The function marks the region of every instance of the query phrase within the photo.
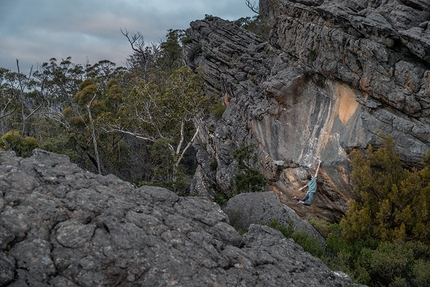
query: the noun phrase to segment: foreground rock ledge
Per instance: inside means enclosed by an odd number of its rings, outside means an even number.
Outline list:
[[[318,259],[313,257],[290,239],[286,239],[277,231],[266,226],[250,225],[249,232],[242,236],[230,225],[228,218],[214,202],[202,197],[180,197],[165,189],[147,186],[138,188],[113,176],[100,176],[85,171],[70,162],[66,156],[35,150],[32,158],[17,158],[13,152],[0,152],[0,286],[345,286],[349,283],[333,272]]]

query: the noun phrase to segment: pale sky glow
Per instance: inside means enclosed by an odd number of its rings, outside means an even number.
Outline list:
[[[146,43],[158,43],[164,39],[168,29],[187,29],[191,21],[202,19],[208,14],[230,20],[256,15],[246,5],[244,0],[92,0],[0,0],[0,66],[16,72],[16,59],[19,59],[21,72],[29,71],[30,67],[34,68],[53,57],[61,60],[71,55],[73,63],[84,64],[88,58],[91,64],[104,59],[114,62],[118,65],[124,65],[125,58],[132,52],[126,38],[121,34],[120,29],[126,29],[131,33],[140,32],[144,37]]]

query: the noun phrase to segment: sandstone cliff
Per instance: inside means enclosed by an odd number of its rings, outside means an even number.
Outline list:
[[[259,168],[267,176],[270,188],[277,193],[282,202],[291,205],[302,217],[311,212],[318,217],[334,221],[339,219],[347,208],[347,201],[354,197],[351,186],[348,156],[352,149],[381,144],[383,135],[392,134],[395,142],[395,148],[405,165],[412,166],[420,165],[421,158],[430,148],[429,116],[430,112],[430,11],[428,2],[419,0],[401,1],[394,0],[318,1],[290,1],[260,0],[261,14],[272,27],[268,41],[264,42],[257,36],[231,23],[215,17],[208,17],[204,20],[192,22],[186,33],[190,40],[187,46],[189,65],[194,68],[200,67],[210,91],[218,96],[227,108],[220,119],[213,118],[203,125],[199,143],[196,147],[200,165],[196,176],[198,189],[206,188],[208,193],[214,192],[208,186],[224,191],[232,190],[232,177],[237,168],[231,153],[243,143],[257,143],[259,148]],[[318,194],[311,208],[298,208],[289,200],[305,182],[306,173],[313,172],[317,156],[324,160],[318,182]],[[208,164],[216,159],[217,165]]]
[[[229,219],[216,204],[204,197],[180,197],[165,189],[149,186],[138,188],[113,176],[96,175],[83,170],[72,164],[66,156],[35,150],[32,157],[23,159],[15,156],[14,152],[0,152],[0,286],[20,287],[33,286],[261,286],[348,286],[348,280],[333,272],[318,259],[314,258],[291,240],[286,238],[279,232],[266,226],[251,225],[248,232],[242,236],[229,224]]]

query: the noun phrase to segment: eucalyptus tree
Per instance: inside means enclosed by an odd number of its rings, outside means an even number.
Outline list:
[[[118,117],[105,119],[104,128],[107,132],[126,134],[145,141],[152,144],[153,150],[152,157],[159,164],[154,172],[153,183],[161,183],[176,191],[182,188],[178,186],[181,176],[180,164],[199,132],[199,123],[206,114],[210,106],[210,100],[205,94],[204,87],[198,74],[194,73],[190,68],[183,66],[164,81],[152,82],[142,81],[129,93],[125,97],[120,106]]]
[[[18,105],[17,100],[13,91],[14,87],[10,85],[10,81],[9,78],[11,73],[8,69],[4,68],[0,68],[0,129],[1,127],[0,133],[5,134],[9,130],[9,126],[7,123],[7,118],[14,114],[17,109]]]
[[[32,67],[28,75],[28,76],[20,72],[19,60],[16,60],[17,72],[13,72],[6,69],[2,69],[1,74],[1,97],[5,100],[3,103],[3,118],[7,117],[11,117],[7,124],[3,121],[4,128],[10,130],[12,129],[19,130],[22,135],[28,134],[28,124],[32,117],[43,107],[46,102],[44,95],[36,91],[32,90]]]
[[[106,113],[108,108],[112,108],[116,101],[109,92],[109,83],[123,72],[123,67],[116,68],[116,64],[107,60],[103,60],[93,65],[87,65],[84,72],[85,79],[79,84],[79,89],[73,97],[71,102],[63,111],[61,115],[63,122],[67,125],[70,136],[74,138],[81,149],[96,168],[98,173],[102,173],[102,163],[99,151],[99,137],[102,132],[97,125],[98,117]]]

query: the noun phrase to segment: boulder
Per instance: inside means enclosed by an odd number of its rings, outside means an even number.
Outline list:
[[[12,152],[0,152],[0,286],[212,286],[348,286],[350,280],[332,271],[320,260],[313,257],[290,239],[285,238],[279,231],[261,225],[251,225],[248,232],[242,236],[229,223],[229,219],[219,206],[205,197],[181,197],[163,188],[147,186],[138,188],[111,175],[103,176],[84,171],[70,161],[66,156],[35,149],[34,155],[28,158],[19,158]]]
[[[242,193],[235,196],[229,200],[223,208],[223,211],[229,216],[230,224],[238,230],[247,230],[251,224],[262,224],[268,225],[275,219],[279,225],[288,226],[291,222],[297,232],[305,232],[312,237],[313,237],[323,246],[325,246],[325,240],[308,221],[302,220],[295,211],[279,201],[278,196],[273,192],[270,191],[266,192],[262,192]]]

